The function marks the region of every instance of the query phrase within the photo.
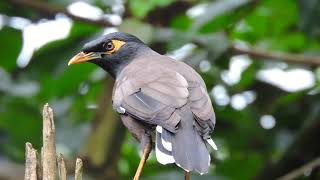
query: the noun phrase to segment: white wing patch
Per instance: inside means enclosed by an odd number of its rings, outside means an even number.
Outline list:
[[[121,107],[116,108],[117,112],[121,114],[124,114],[126,112],[125,108],[124,108],[120,106]]]
[[[215,150],[217,151],[218,149],[216,145],[212,139],[210,138],[208,139],[207,140],[208,144]]]

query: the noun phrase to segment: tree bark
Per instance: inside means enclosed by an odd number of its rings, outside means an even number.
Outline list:
[[[294,54],[283,52],[273,52],[260,49],[252,48],[245,48],[232,45],[230,48],[233,53],[238,54],[246,54],[249,56],[256,58],[260,58],[268,60],[276,60],[283,61],[289,63],[305,64],[312,65],[320,65],[320,57],[318,56],[307,56],[300,54]]]

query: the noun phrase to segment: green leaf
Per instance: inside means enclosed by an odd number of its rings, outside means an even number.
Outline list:
[[[129,7],[131,10],[131,11],[135,17],[142,18],[147,15],[147,13],[157,7],[163,7],[168,5],[174,1],[172,0],[135,0],[133,1],[128,1],[129,5]]]
[[[1,59],[0,64],[3,68],[9,72],[14,70],[17,66],[16,65],[17,58],[21,50],[22,46],[22,35],[21,31],[8,27],[3,27],[0,31],[0,38],[1,40],[0,45],[0,49]]]
[[[262,159],[262,158],[261,154],[250,152],[232,152],[231,155],[230,159],[229,159],[223,163],[219,164],[216,171],[220,173],[218,174],[224,175],[232,179],[244,180],[247,179],[252,179],[254,175],[259,169],[261,165]]]
[[[73,38],[77,38],[82,36],[87,37],[90,35],[97,33],[97,32],[103,28],[99,27],[87,24],[88,23],[83,23],[78,21],[74,21],[72,27],[70,31],[70,37]]]
[[[184,15],[180,15],[173,19],[170,26],[173,28],[183,31],[187,31],[191,26],[192,25],[192,21],[188,16]]]
[[[6,100],[5,107],[1,113],[0,111],[0,129],[6,132],[9,140],[4,146],[0,148],[9,154],[14,158],[19,160],[23,160],[24,150],[26,142],[31,142],[35,148],[39,148],[41,140],[41,125],[42,119],[40,114],[40,110],[32,105],[30,100],[27,101],[23,99],[17,98],[11,98]]]
[[[275,104],[281,106],[286,106],[291,103],[293,103],[300,100],[300,99],[304,97],[305,93],[304,91],[299,91],[301,92],[297,92],[288,94],[282,96],[278,99],[277,99]]]
[[[234,13],[228,13],[228,14],[217,17],[207,23],[200,28],[199,31],[201,33],[205,33],[214,32],[226,27],[232,22],[237,19],[237,15],[234,15]]]
[[[33,78],[37,79],[42,82],[46,82],[54,76],[52,73],[56,73],[60,74],[62,72],[61,70],[66,68],[68,60],[79,51],[87,39],[92,35],[100,30],[100,28],[94,27],[87,24],[79,23],[75,22],[72,27],[69,37],[65,39],[54,41],[49,43],[45,45],[35,52],[31,61],[27,69],[29,71],[34,73],[29,73]]]
[[[257,69],[257,64],[255,63],[253,63],[242,73],[240,82],[236,85],[236,90],[237,88],[239,89],[243,89],[243,90],[248,88],[255,82]]]
[[[120,25],[119,30],[125,32],[132,34],[136,36],[143,41],[148,44],[152,39],[153,37],[153,33],[154,29],[150,24],[144,23],[140,20],[133,18],[126,18],[128,19],[124,20],[122,24]]]
[[[299,1],[299,13],[300,17],[299,20],[300,20],[299,24],[302,29],[310,36],[312,36],[318,38],[320,37],[320,31],[319,33],[320,24],[318,20],[319,18],[320,20],[320,3],[318,0],[314,0],[304,1],[300,0],[302,1]]]
[[[273,37],[277,38],[287,34],[290,30],[289,28],[296,25],[298,21],[298,15],[297,4],[295,1],[289,0],[278,1],[276,0],[268,0],[262,2],[256,8],[253,12],[242,21],[237,24],[232,35],[233,38],[241,39],[246,40],[251,42],[255,42],[261,39]]]
[[[246,4],[250,3],[250,0],[221,0],[219,1],[215,1],[208,4],[205,8],[205,13],[199,17],[196,18],[195,21],[192,26],[192,29],[197,30],[202,33],[205,33],[217,31],[220,28],[225,27],[232,22],[240,17],[238,13],[239,13],[241,9],[246,8]]]
[[[272,46],[273,48],[285,51],[297,51],[299,52],[306,47],[306,40],[304,35],[300,32],[293,32],[295,33],[291,33],[284,35],[283,35],[277,38],[273,38],[272,41]]]

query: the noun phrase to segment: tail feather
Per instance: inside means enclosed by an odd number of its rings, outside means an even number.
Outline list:
[[[165,165],[165,164],[174,163],[175,161],[173,157],[172,152],[168,150],[163,146],[161,138],[162,132],[163,132],[162,127],[158,126],[157,125],[156,140],[156,148],[155,146],[156,152],[156,157],[158,162]]]
[[[161,140],[162,144],[166,150],[170,151],[171,153],[172,149],[172,133],[164,129],[163,130],[161,134]]]
[[[196,171],[202,174],[207,173],[209,168],[210,160],[210,155],[203,140],[196,130],[193,126],[193,122],[189,120],[182,120],[181,124],[177,133],[173,135],[172,140],[173,148],[172,153],[177,165],[181,166],[181,167],[187,171]]]
[[[189,113],[185,113],[181,119],[178,131],[174,134],[159,126],[157,126],[156,145],[156,152],[157,160],[162,164],[175,163],[186,171],[196,171],[202,174],[207,173],[209,168],[210,162],[210,155],[207,149],[204,141],[197,131],[193,124],[194,119],[191,112]],[[162,155],[165,154],[165,157]]]

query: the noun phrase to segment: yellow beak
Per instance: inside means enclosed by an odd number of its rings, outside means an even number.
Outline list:
[[[81,52],[79,53],[70,59],[68,63],[68,66],[74,64],[76,64],[88,61],[99,58],[101,58],[101,55],[99,53],[93,52],[87,53]]]

